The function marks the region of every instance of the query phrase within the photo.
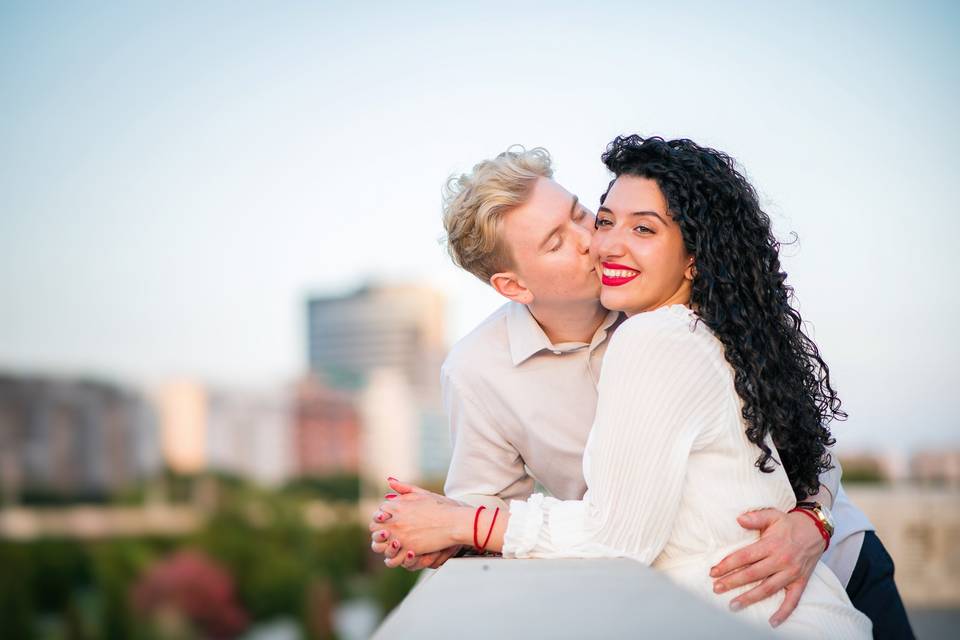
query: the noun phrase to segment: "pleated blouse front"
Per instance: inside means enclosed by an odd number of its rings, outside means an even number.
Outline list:
[[[656,567],[705,597],[714,600],[708,568],[732,550],[755,541],[758,533],[741,528],[735,518],[745,511],[769,507],[787,511],[797,502],[784,469],[776,462],[773,473],[763,473],[754,465],[761,450],[747,439],[732,368],[726,361],[722,344],[688,307],[677,305],[630,317],[616,332],[607,350],[599,383],[599,403],[582,464],[588,490],[581,501],[558,500],[538,494],[525,501],[512,501],[503,550],[506,557],[627,557]],[[824,565],[817,570],[830,585],[815,587],[810,599],[838,605],[839,619],[809,622],[854,637],[870,622],[850,606],[843,589]],[[756,607],[749,617],[772,614],[783,593]],[[742,589],[721,598],[726,603]],[[777,449],[767,439],[776,459]]]

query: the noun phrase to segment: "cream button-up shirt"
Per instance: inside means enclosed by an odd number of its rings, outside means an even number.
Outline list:
[[[498,504],[485,498],[494,495],[502,500],[525,499],[533,492],[535,477],[553,496],[563,499],[580,499],[586,490],[582,472],[582,458],[597,402],[597,387],[608,331],[622,320],[618,312],[609,312],[589,343],[552,343],[524,305],[509,301],[454,346],[441,369],[442,394],[452,433],[452,459],[445,486],[445,493],[474,504]]]
[[[474,505],[498,506],[505,511],[507,499],[525,500],[532,494],[536,480],[554,497],[563,500],[581,500],[587,488],[583,476],[583,455],[598,402],[597,385],[609,337],[625,318],[618,311],[609,313],[588,343],[552,343],[525,305],[508,301],[453,347],[441,369],[442,399],[449,419],[452,442],[452,458],[444,489],[447,495]],[[821,474],[821,481],[835,498],[833,507],[837,528],[825,561],[845,584],[849,579],[863,540],[862,531],[873,528],[864,515],[849,502],[840,488],[840,466]]]

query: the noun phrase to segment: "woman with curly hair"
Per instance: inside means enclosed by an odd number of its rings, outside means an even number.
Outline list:
[[[601,303],[628,316],[609,343],[599,383],[599,402],[582,463],[588,489],[582,500],[559,500],[536,494],[528,500],[511,502],[509,512],[488,514],[414,491],[382,504],[383,528],[410,553],[419,555],[458,544],[476,545],[478,529],[484,548],[511,557],[628,557],[655,567],[703,598],[724,607],[752,585],[715,595],[708,570],[725,555],[754,541],[757,535],[736,525],[737,514],[770,506],[788,512],[800,498],[817,492],[820,472],[829,467],[830,419],[845,417],[817,347],[803,331],[800,314],[790,306],[791,290],[780,267],[777,243],[755,193],[729,156],[689,141],[633,136],[614,139],[602,159],[615,176],[602,198],[590,251],[602,282]],[[853,607],[835,575],[821,563],[815,570],[795,612],[778,628],[807,637],[870,637],[871,622]],[[763,627],[785,598],[783,590],[741,613]]]

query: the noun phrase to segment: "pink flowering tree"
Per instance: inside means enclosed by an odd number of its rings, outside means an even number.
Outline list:
[[[225,639],[237,636],[247,625],[248,617],[236,600],[233,580],[229,573],[202,552],[188,549],[179,551],[152,565],[132,588],[132,603],[135,611],[168,628],[187,623],[192,630],[207,638]]]

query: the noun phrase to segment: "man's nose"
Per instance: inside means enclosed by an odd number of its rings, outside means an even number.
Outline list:
[[[576,230],[576,241],[578,250],[582,253],[588,253],[590,249],[593,234],[591,230],[578,224],[574,226]]]

